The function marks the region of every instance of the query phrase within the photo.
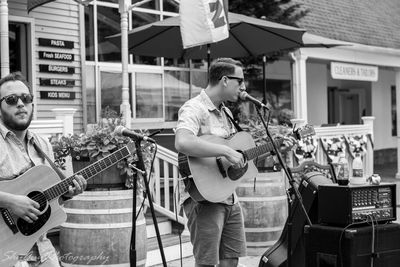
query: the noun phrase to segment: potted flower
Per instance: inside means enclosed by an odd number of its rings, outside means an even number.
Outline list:
[[[61,169],[65,169],[66,156],[71,156],[74,173],[104,158],[127,145],[131,141],[129,137],[120,136],[114,133],[115,128],[123,123],[120,115],[110,109],[106,108],[103,113],[103,117],[99,123],[90,126],[86,133],[63,136],[59,138],[53,138],[51,141],[53,147],[55,158],[55,162]],[[101,190],[128,189],[133,187],[133,180],[136,175],[141,178],[140,174],[134,169],[129,166],[131,163],[135,167],[138,159],[136,154],[132,154],[111,167],[91,178],[88,182],[88,190]],[[153,147],[143,144],[142,149],[143,157],[147,173],[150,171],[150,166],[153,155]],[[138,179],[138,188],[141,192],[143,188],[143,183],[142,179]]]
[[[285,109],[274,112],[271,116],[271,120],[268,126],[269,131],[274,139],[283,137],[289,135],[292,131],[290,120],[292,114],[290,110]],[[269,141],[268,137],[263,124],[258,116],[246,116],[241,114],[239,117],[240,122],[239,124],[243,130],[249,132],[252,136],[257,146],[264,144]],[[279,163],[276,157],[266,157],[261,156],[257,161],[256,165],[260,173],[261,172],[272,172],[279,171],[281,168]],[[281,151],[284,159],[287,160],[288,157],[286,151]],[[264,119],[267,122],[268,117],[266,115]]]
[[[65,203],[67,222],[60,227],[60,249],[61,255],[71,255],[71,257],[61,257],[61,261],[67,264],[72,264],[69,259],[92,256],[94,265],[103,265],[106,257],[114,260],[107,264],[129,264],[129,253],[131,228],[124,225],[132,225],[133,212],[138,213],[136,223],[136,238],[142,242],[137,242],[137,262],[146,262],[146,225],[144,217],[144,212],[141,208],[143,201],[143,176],[128,165],[136,166],[138,159],[135,153],[131,155],[89,180],[87,190],[78,196]],[[65,164],[65,157],[72,156],[74,173],[124,147],[132,141],[128,138],[114,134],[115,127],[122,124],[121,116],[106,109],[101,120],[98,124],[92,125],[86,133],[71,135],[52,140],[56,163],[62,168]],[[152,147],[143,143],[142,150],[146,171],[149,173],[154,152]],[[108,248],[110,243],[118,243],[120,250],[106,249],[102,252],[105,258],[98,259],[98,247]],[[135,175],[137,179],[136,209],[133,208],[133,192],[125,189],[132,188]],[[78,264],[88,264],[84,260]],[[88,244],[84,247],[78,244]],[[109,161],[104,159],[104,163]]]

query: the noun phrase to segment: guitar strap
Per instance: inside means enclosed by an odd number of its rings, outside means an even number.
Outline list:
[[[33,141],[33,145],[36,150],[39,154],[39,155],[48,161],[50,165],[55,171],[57,173],[61,180],[63,180],[66,178],[64,174],[59,170],[55,164],[43,151],[37,144],[34,138]],[[64,201],[70,200],[72,198],[62,195],[61,198]]]
[[[34,147],[41,157],[47,160],[52,168],[54,169],[62,181],[63,180],[66,178],[64,174],[58,169],[54,163],[43,151],[37,144],[35,140],[33,138],[33,145]]]
[[[244,131],[243,130],[238,124],[230,115],[226,110],[227,109],[223,108],[224,112],[227,116],[238,132]]]

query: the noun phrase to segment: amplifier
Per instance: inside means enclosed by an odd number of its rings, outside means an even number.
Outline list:
[[[396,184],[383,183],[379,185],[355,185],[341,186],[336,184],[334,185],[320,185],[318,189],[318,219],[319,223],[345,226],[354,223],[373,220],[379,222],[396,221]]]

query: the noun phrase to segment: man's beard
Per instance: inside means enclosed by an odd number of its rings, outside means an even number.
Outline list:
[[[11,130],[21,131],[26,130],[29,126],[32,120],[33,116],[33,110],[31,113],[29,116],[29,117],[28,121],[24,122],[17,122],[13,120],[12,116],[1,111],[1,118],[5,126]]]

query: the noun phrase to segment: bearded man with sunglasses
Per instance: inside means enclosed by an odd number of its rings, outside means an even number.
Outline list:
[[[36,143],[47,156],[54,160],[52,147],[48,140],[28,130],[28,128],[32,120],[34,107],[33,102],[33,96],[30,87],[19,71],[8,75],[0,80],[0,148],[2,152],[0,154],[0,180],[10,180],[16,178],[34,166],[39,165],[48,164],[46,161],[35,148],[33,144]],[[32,222],[37,220],[40,213],[38,209],[40,206],[37,202],[24,195],[18,195],[2,192],[0,186],[0,208],[5,208],[18,217],[28,222]],[[48,267],[60,267],[56,252],[49,239],[44,234],[25,257],[23,261],[18,262],[15,266],[26,266],[27,262],[31,267],[35,266]],[[82,192],[86,187],[86,180],[81,176],[76,176],[73,181],[74,187],[69,187],[69,192],[62,197],[65,200],[70,198]],[[33,179],[31,183],[36,183]]]
[[[198,157],[224,157],[233,164],[242,167],[244,163],[243,155],[228,146],[212,143],[198,137],[210,134],[225,138],[235,133],[236,129],[227,116],[232,115],[229,109],[224,105],[225,101],[237,102],[240,91],[245,90],[244,77],[241,62],[228,58],[221,58],[212,62],[209,69],[209,83],[206,89],[201,91],[199,95],[186,102],[180,109],[178,115],[178,121],[176,129],[175,146],[177,150],[189,156]],[[238,258],[246,255],[246,250],[243,215],[235,193],[220,203],[198,202],[191,198],[187,192],[181,192],[181,202],[188,220],[188,228],[190,233],[196,267],[210,266],[233,267],[238,266]]]

